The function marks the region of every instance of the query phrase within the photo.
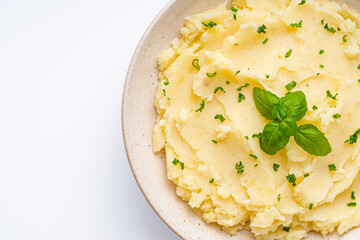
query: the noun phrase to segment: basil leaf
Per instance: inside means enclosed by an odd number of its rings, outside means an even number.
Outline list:
[[[287,117],[292,118],[297,121],[303,118],[308,110],[306,98],[304,93],[300,91],[290,93],[281,99],[280,100],[280,104],[286,107],[287,109]]]
[[[307,152],[310,154],[317,156],[325,156],[329,154],[332,150],[332,149],[327,139],[323,133],[315,126],[311,124],[306,124],[298,127],[298,129],[295,135],[295,140],[297,144]]]
[[[295,135],[297,131],[297,127],[296,122],[294,119],[290,118],[286,118],[285,120],[280,123],[280,130],[284,135],[289,136],[293,136]]]
[[[266,153],[270,155],[275,155],[277,151],[279,151],[285,147],[289,140],[289,136],[287,136],[283,133],[280,130],[280,123],[276,121],[273,121],[266,125],[264,128],[262,135],[260,139],[260,146],[262,150]]]
[[[274,105],[275,104],[279,102],[279,98],[274,94],[268,91],[255,87],[253,90],[253,98],[256,106],[258,110],[262,116],[269,120],[274,120],[274,118],[272,114],[272,112]]]
[[[281,121],[287,117],[287,111],[286,107],[285,107],[282,105],[278,104],[274,104],[273,111],[272,109],[272,114],[273,118],[279,121]]]

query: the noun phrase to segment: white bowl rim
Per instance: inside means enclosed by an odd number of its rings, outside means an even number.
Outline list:
[[[129,157],[129,153],[127,141],[125,137],[124,121],[125,117],[124,115],[126,106],[126,101],[125,92],[130,82],[131,77],[132,73],[130,70],[134,64],[137,58],[141,52],[141,47],[146,40],[148,36],[156,25],[156,23],[160,20],[162,16],[177,0],[170,0],[160,11],[148,26],[146,30],[142,36],[131,59],[127,72],[126,76],[123,90],[122,103],[121,118],[123,138],[126,153],[129,164],[134,177],[137,184],[139,188],[146,200],[153,210],[157,215],[166,225],[168,227],[178,236],[182,239],[184,239],[181,234],[177,231],[159,214],[154,205],[150,201],[148,196],[142,187],[135,172],[131,161]]]

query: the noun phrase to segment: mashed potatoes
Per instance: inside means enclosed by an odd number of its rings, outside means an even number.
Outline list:
[[[206,222],[220,224],[226,232],[233,234],[240,229],[250,229],[258,239],[303,239],[311,229],[326,235],[336,229],[341,234],[360,224],[360,208],[357,202],[360,198],[360,142],[356,143],[356,130],[360,128],[360,41],[359,15],[347,7],[333,2],[312,0],[234,0],[232,9],[228,9],[224,4],[215,9],[186,18],[185,27],[181,29],[182,36],[172,42],[172,47],[164,51],[159,58],[160,80],[156,97],[156,106],[159,116],[154,130],[153,141],[154,152],[165,150],[169,179],[177,185],[176,193],[192,207],[200,210]],[[282,96],[290,90],[305,92],[309,111],[299,124],[313,124],[323,132],[331,144],[332,152],[325,157],[317,157],[309,154],[299,147],[292,138],[283,150],[272,156],[262,152],[255,134],[260,133],[269,121],[260,115],[255,106],[252,94],[255,86]],[[351,134],[353,140],[346,142]],[[296,178],[288,179],[289,174]]]

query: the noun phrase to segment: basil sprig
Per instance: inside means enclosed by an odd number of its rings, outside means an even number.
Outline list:
[[[266,154],[274,155],[279,151],[284,148],[289,141],[290,137],[294,136],[296,142],[300,147],[311,155],[320,156],[327,156],[332,150],[330,145],[324,134],[315,126],[311,124],[302,125],[298,127],[296,123],[304,117],[308,109],[305,94],[300,91],[289,93],[281,99],[271,92],[255,87],[253,90],[253,98],[256,106],[261,115],[267,119],[272,121],[265,126],[262,133],[259,136],[260,147]]]

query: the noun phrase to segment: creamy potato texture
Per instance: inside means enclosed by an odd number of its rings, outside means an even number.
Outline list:
[[[303,239],[312,229],[325,235],[336,230],[340,235],[360,225],[360,175],[360,143],[344,143],[360,126],[360,47],[359,15],[345,5],[340,5],[334,2],[310,0],[234,0],[232,11],[224,4],[215,9],[186,18],[185,27],[181,29],[181,37],[173,41],[171,47],[163,52],[159,58],[160,80],[155,103],[159,116],[154,130],[153,141],[154,152],[165,151],[169,179],[177,185],[176,193],[192,207],[200,210],[205,221],[221,225],[224,230],[232,234],[241,229],[251,230],[257,239]],[[293,81],[297,83],[293,91],[305,92],[309,111],[299,124],[313,124],[323,132],[331,144],[332,152],[324,158],[310,155],[298,146],[292,138],[285,148],[273,156],[263,152],[260,148],[258,139],[252,135],[259,133],[269,121],[262,117],[255,107],[252,94],[254,87],[262,88],[283,97],[288,91],[285,86]],[[290,173],[296,177],[295,187],[286,178]],[[337,170],[329,168],[333,163]]]

